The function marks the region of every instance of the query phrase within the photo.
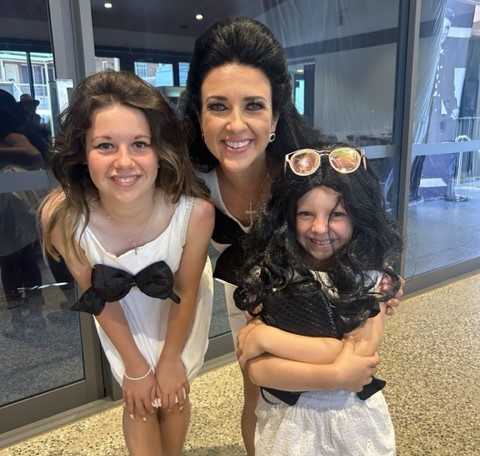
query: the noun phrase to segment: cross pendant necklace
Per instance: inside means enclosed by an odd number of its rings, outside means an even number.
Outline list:
[[[245,214],[250,216],[250,225],[254,224],[253,223],[253,216],[255,215],[257,211],[253,209],[253,203],[251,200],[249,203],[249,210],[247,210],[246,209]]]
[[[255,201],[249,201],[249,209],[245,211],[245,214],[249,216],[250,218],[250,226],[252,226],[254,217],[257,211],[254,208],[254,203],[257,204],[260,196],[267,181],[269,176],[269,174],[268,169],[265,176],[265,177],[255,197]]]

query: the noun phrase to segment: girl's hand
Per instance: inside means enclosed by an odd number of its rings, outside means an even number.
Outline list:
[[[122,383],[122,388],[124,405],[131,419],[139,416],[143,421],[147,421],[148,416],[154,412],[154,407],[152,403],[155,397],[155,387],[156,385],[154,373],[152,368],[145,378],[141,378],[145,375],[146,368],[142,371],[125,372],[130,378],[136,378],[137,380],[129,379],[125,376]]]
[[[254,318],[240,331],[237,337],[237,348],[236,352],[237,358],[242,369],[244,369],[248,360],[258,357],[265,352],[261,345],[262,336],[262,332],[268,331],[269,327],[258,318]]]
[[[360,392],[363,388],[363,386],[369,384],[372,380],[380,360],[378,353],[376,353],[372,356],[361,356],[355,354],[355,340],[350,337],[345,340],[343,349],[335,359],[334,364],[336,368],[339,388],[350,392]]]
[[[185,400],[190,392],[190,387],[183,362],[179,359],[173,360],[163,360],[161,357],[155,370],[155,375],[157,383],[156,392],[156,397],[160,399],[161,403],[161,407],[168,411],[172,410],[174,406],[178,405],[180,411],[183,410]]]

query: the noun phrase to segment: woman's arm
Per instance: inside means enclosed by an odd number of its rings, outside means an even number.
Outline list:
[[[170,410],[174,405],[177,397],[181,408],[182,406],[184,395],[189,393],[189,385],[184,366],[181,360],[181,355],[191,327],[192,321],[196,308],[198,290],[200,281],[205,265],[210,239],[213,231],[214,221],[214,206],[202,199],[196,199],[194,205],[188,226],[185,244],[179,268],[176,272],[174,290],[181,300],[181,304],[171,303],[165,344],[155,370],[157,381],[157,396],[161,398],[162,406]]]
[[[400,300],[404,293],[404,289],[405,281],[403,277],[399,276],[400,282],[400,287],[394,297],[385,302],[386,306],[386,315],[391,316],[394,314],[395,310],[400,304]],[[380,285],[380,291],[382,294],[386,294],[390,292],[392,288],[392,281],[391,277],[387,274],[383,274]]]
[[[33,146],[27,137],[20,133],[12,132],[5,136],[2,143],[0,143],[0,156],[2,160],[21,165],[32,165],[40,167],[44,165],[43,159],[41,154],[37,148]]]

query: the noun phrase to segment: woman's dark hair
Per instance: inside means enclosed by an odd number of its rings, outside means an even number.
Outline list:
[[[321,165],[315,173],[306,177],[297,176],[287,168],[285,176],[279,176],[272,186],[271,197],[260,211],[249,235],[245,236],[244,247],[247,257],[243,272],[239,278],[238,305],[246,310],[253,310],[265,297],[299,278],[312,277],[312,273],[305,263],[306,253],[297,240],[296,227],[297,204],[299,199],[308,192],[317,187],[325,187],[336,191],[352,222],[353,230],[351,241],[334,253],[332,264],[327,272],[332,283],[338,292],[339,300],[348,303],[370,294],[371,282],[369,271],[382,271],[392,276],[394,285],[392,293],[381,297],[383,301],[394,295],[398,289],[399,277],[384,266],[387,261],[391,264],[399,258],[403,244],[397,225],[387,213],[380,184],[375,174],[368,165],[348,174],[339,173],[332,168],[327,155],[322,155]]]
[[[194,163],[203,171],[208,171],[217,164],[217,160],[210,152],[202,139],[198,115],[201,111],[201,91],[204,80],[211,70],[230,63],[247,65],[263,72],[271,84],[273,114],[278,117],[275,141],[268,145],[266,152],[276,160],[282,160],[286,152],[319,142],[319,132],[308,126],[297,110],[292,100],[292,79],[288,71],[286,53],[269,28],[256,20],[246,17],[233,17],[218,22],[208,28],[196,40],[189,70],[186,90],[182,96],[180,110],[186,120],[190,143],[190,155]]]

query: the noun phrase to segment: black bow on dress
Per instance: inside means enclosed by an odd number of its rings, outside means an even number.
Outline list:
[[[98,316],[102,311],[106,302],[112,302],[120,300],[127,295],[133,286],[137,286],[143,293],[151,297],[162,299],[170,298],[176,303],[180,303],[180,299],[173,290],[174,278],[172,271],[164,261],[159,261],[148,266],[134,276],[126,271],[112,267],[100,264],[94,265],[92,272],[92,285],[71,308],[71,310],[86,312]]]

